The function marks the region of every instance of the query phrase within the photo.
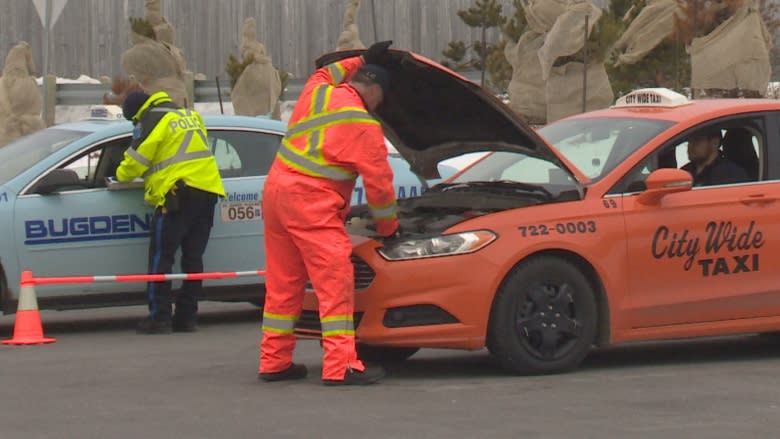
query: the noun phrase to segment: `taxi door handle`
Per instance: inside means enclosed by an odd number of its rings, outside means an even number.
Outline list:
[[[772,203],[777,201],[777,197],[770,197],[765,194],[751,194],[745,197],[740,200],[743,204],[763,204]]]

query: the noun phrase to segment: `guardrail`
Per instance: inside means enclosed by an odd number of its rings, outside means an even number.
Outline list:
[[[61,83],[56,85],[54,101],[56,105],[89,105],[102,104],[104,95],[111,92],[110,84],[96,83]],[[229,101],[231,88],[224,81],[220,81],[220,86],[218,90],[217,80],[192,80],[193,102],[218,102],[221,95],[223,101]],[[281,100],[296,100],[304,84],[305,80],[289,80]]]
[[[102,104],[104,95],[111,92],[110,84],[98,83],[62,83],[56,84],[55,76],[49,75],[43,79],[41,87],[43,98],[43,116],[46,126],[53,126],[55,119],[55,109],[57,105],[75,106],[80,105],[95,105]],[[196,103],[205,102],[219,102],[221,95],[222,102],[230,102],[230,90],[229,81],[221,80],[217,88],[217,80],[194,80],[190,74],[185,80],[185,88],[188,92],[189,100]],[[287,83],[281,98],[282,101],[293,101],[297,99],[305,83],[305,78],[290,78]],[[481,72],[477,71],[459,72],[472,82],[479,83]]]

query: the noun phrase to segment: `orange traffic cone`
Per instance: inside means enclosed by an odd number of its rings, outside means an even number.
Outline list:
[[[7,345],[29,345],[54,343],[57,339],[43,337],[43,331],[34,288],[33,276],[31,271],[24,271],[21,276],[19,297],[13,338],[2,342]]]

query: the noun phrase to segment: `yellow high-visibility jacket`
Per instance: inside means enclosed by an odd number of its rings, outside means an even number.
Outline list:
[[[174,186],[176,181],[181,179],[189,186],[224,197],[225,193],[217,165],[208,145],[205,125],[201,117],[197,112],[176,106],[166,92],[157,92],[150,96],[133,117],[135,125],[133,140],[116,172],[117,180],[124,182],[130,181],[137,177],[143,177],[145,189],[144,200],[156,208],[164,205],[166,193]]]

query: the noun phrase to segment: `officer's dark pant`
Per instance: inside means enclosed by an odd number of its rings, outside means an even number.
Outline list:
[[[175,212],[166,212],[161,208],[156,209],[152,220],[149,253],[149,274],[171,273],[177,249],[182,248],[181,271],[185,273],[194,273],[203,272],[203,262],[202,257],[207,245],[213,220],[217,195],[188,187],[178,191],[179,203],[179,210]],[[172,315],[171,282],[149,282],[147,288],[147,297],[151,318],[157,320],[171,319]],[[198,309],[197,301],[202,289],[202,281],[183,281],[182,286],[176,297],[176,319],[187,320],[195,317]]]

